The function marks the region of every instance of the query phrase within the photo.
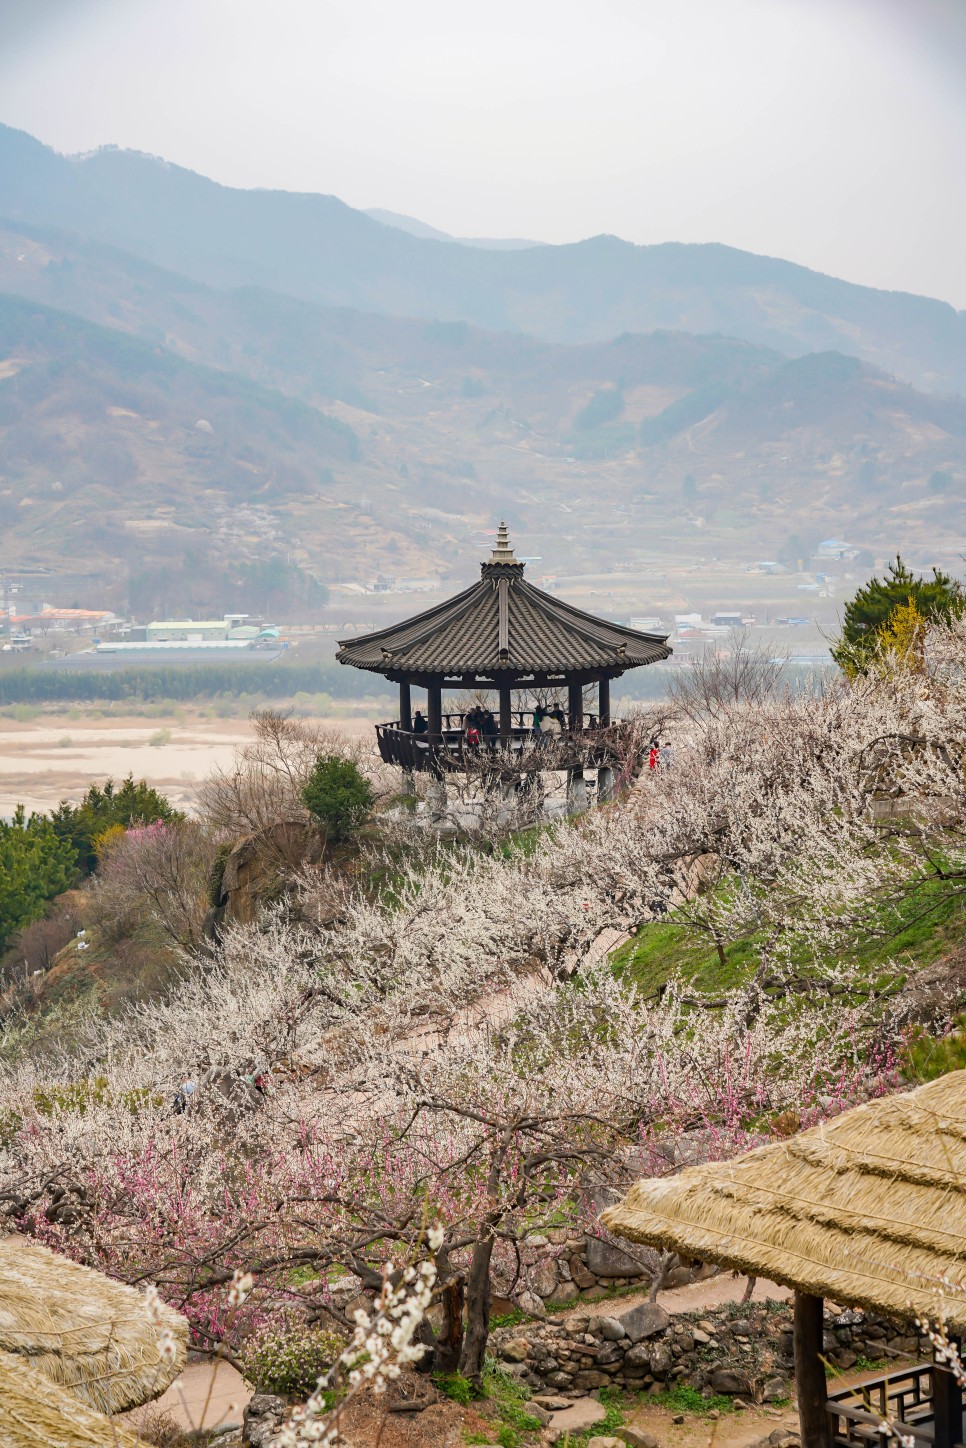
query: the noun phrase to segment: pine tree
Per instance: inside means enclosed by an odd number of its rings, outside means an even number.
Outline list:
[[[962,583],[934,567],[931,578],[919,577],[911,571],[897,554],[895,561],[889,564],[884,579],[873,578],[846,604],[842,631],[832,651],[833,658],[845,672],[851,674],[867,672],[875,656],[888,641],[889,631],[898,610],[913,607],[920,620],[926,622],[950,618],[962,612],[966,604]]]

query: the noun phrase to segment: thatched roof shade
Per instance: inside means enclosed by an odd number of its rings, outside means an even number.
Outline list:
[[[602,1222],[613,1233],[788,1285],[804,1293],[891,1314],[935,1317],[938,1286],[946,1278],[944,1309],[947,1323],[966,1330],[966,1071],[958,1071],[912,1091],[864,1104],[786,1141],[758,1148],[732,1161],[692,1167],[673,1177],[638,1181],[620,1204],[604,1212]]]
[[[0,1351],[0,1448],[135,1448],[144,1441],[134,1431],[81,1403],[66,1390],[57,1386],[45,1375],[21,1356]]]
[[[185,1317],[165,1307],[160,1328],[149,1321],[141,1293],[21,1237],[0,1240],[0,1351],[24,1359],[78,1400],[97,1410],[117,1413],[159,1397],[184,1369],[189,1328]],[[164,1364],[159,1353],[159,1336],[164,1327],[171,1331],[176,1347],[174,1362]]]
[[[627,670],[668,658],[671,652],[663,636],[647,634],[592,616],[557,599],[525,581],[523,563],[514,556],[505,525],[501,523],[492,557],[481,565],[481,579],[466,591],[400,624],[340,642],[337,661],[393,678],[423,676],[493,677],[580,673],[617,677]]]

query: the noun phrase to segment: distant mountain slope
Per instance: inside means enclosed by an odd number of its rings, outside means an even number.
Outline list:
[[[734,336],[793,355],[822,350],[843,350],[931,391],[966,390],[966,316],[939,301],[852,285],[786,262],[711,244],[640,246],[601,236],[573,245],[496,251],[411,236],[326,196],[230,189],[153,157],[112,149],[68,160],[21,132],[0,126],[0,212],[16,221],[61,227],[122,248],[215,288],[256,285],[321,303],[401,316],[462,320],[495,330],[520,331],[560,343],[602,340],[630,331],[678,330]]]
[[[292,499],[319,496],[329,465],[355,463],[362,453],[352,428],[299,400],[237,377],[188,363],[161,348],[21,299],[0,295],[0,524],[5,565],[29,562],[120,582],[119,569],[136,573],[152,560],[179,574],[190,554],[195,575],[217,570],[219,562],[259,556],[245,535],[254,528],[263,551],[274,535],[264,521],[270,510]]]
[[[495,250],[513,250],[526,249],[545,244],[538,241],[514,238],[503,239],[495,238],[475,238],[457,237],[433,227],[413,217],[380,208],[367,208],[364,214],[384,225],[393,227],[419,238],[451,242],[462,245]]]
[[[37,563],[90,573],[99,599],[174,597],[182,609],[216,608],[224,569],[295,567],[329,582],[364,583],[379,574],[440,578],[454,587],[473,575],[484,531],[503,513],[546,569],[607,576],[615,560],[652,578],[656,570],[692,568],[697,558],[728,558],[739,571],[756,558],[806,557],[822,537],[844,537],[880,556],[896,549],[957,565],[966,545],[966,402],[924,395],[836,352],[793,359],[735,339],[660,332],[568,347],[451,323],[408,320],[319,306],[253,288],[224,293],[99,244],[36,228],[0,229],[0,291],[16,287],[27,296],[0,298],[0,530],[5,568]]]
[[[488,388],[512,392],[515,402],[566,424],[575,409],[572,393],[620,381],[627,388],[648,384],[671,395],[700,385],[708,377],[735,387],[771,373],[784,361],[782,354],[731,338],[666,333],[626,334],[618,339],[572,347],[545,343],[519,333],[487,333],[460,322],[429,322],[316,305],[254,287],[223,292],[139,259],[133,255],[50,228],[0,223],[0,288],[160,344],[188,360],[219,367],[316,402],[334,399],[381,412],[424,410],[426,387],[477,390],[472,373],[486,372]]]

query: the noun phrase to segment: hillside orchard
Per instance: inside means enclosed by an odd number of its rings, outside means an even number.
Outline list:
[[[915,653],[880,650],[873,668],[813,693],[741,688],[707,708],[680,698],[663,707],[658,725],[674,741],[670,764],[641,774],[618,801],[573,819],[483,841],[436,841],[373,765],[366,779],[375,819],[353,838],[278,867],[254,920],[203,931],[208,879],[235,838],[287,823],[313,830],[304,792],[320,756],[349,755],[334,738],[267,715],[235,772],[209,782],[200,821],[159,820],[112,845],[92,887],[101,916],[154,922],[181,963],[164,994],[78,1025],[53,1048],[11,1021],[3,1066],[2,1206],[12,1225],[132,1283],[150,1283],[190,1317],[197,1344],[237,1357],[251,1331],[294,1323],[332,1325],[333,1292],[346,1271],[377,1292],[384,1262],[432,1258],[433,1329],[421,1324],[428,1365],[478,1380],[484,1368],[492,1294],[521,1295],[520,1245],[528,1235],[562,1224],[595,1231],[599,1208],[636,1176],[674,1170],[684,1141],[690,1159],[722,1158],[896,1087],[906,1055],[899,1003],[910,965],[888,957],[896,921],[956,895],[966,883],[966,622],[953,617],[928,626]],[[653,990],[601,945],[672,921],[721,966],[714,993],[671,973]],[[254,1279],[244,1303],[228,1306],[237,1273]],[[863,967],[860,944],[879,939],[875,968]]]

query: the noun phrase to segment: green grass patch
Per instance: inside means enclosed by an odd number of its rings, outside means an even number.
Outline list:
[[[541,1426],[540,1420],[526,1409],[530,1391],[493,1359],[488,1357],[481,1380],[482,1392],[492,1407],[499,1422],[496,1441],[504,1448],[520,1448],[527,1435],[539,1433]]]
[[[647,1401],[675,1413],[706,1415],[714,1410],[723,1413],[734,1411],[731,1398],[721,1395],[713,1395],[706,1398],[696,1389],[686,1385],[677,1384],[658,1394],[648,1395]]]
[[[460,1373],[456,1372],[449,1374],[433,1374],[433,1380],[438,1390],[449,1399],[466,1407],[474,1396],[473,1384]]]
[[[883,902],[880,908],[871,910],[866,929],[846,944],[836,958],[856,964],[866,980],[883,985],[898,972],[920,970],[951,952],[966,940],[966,897],[955,894],[952,886],[939,880],[922,884],[898,904]],[[648,995],[676,977],[701,994],[715,996],[731,992],[749,980],[760,963],[758,935],[751,934],[726,945],[723,965],[712,940],[674,914],[644,925],[634,938],[611,956],[616,973],[633,981]],[[806,972],[810,967],[804,941],[791,960]]]
[[[956,1017],[953,1030],[946,1036],[939,1038],[931,1036],[923,1027],[915,1027],[905,1044],[902,1053],[903,1072],[909,1079],[922,1083],[933,1080],[946,1073],[966,1067],[966,1013]]]

